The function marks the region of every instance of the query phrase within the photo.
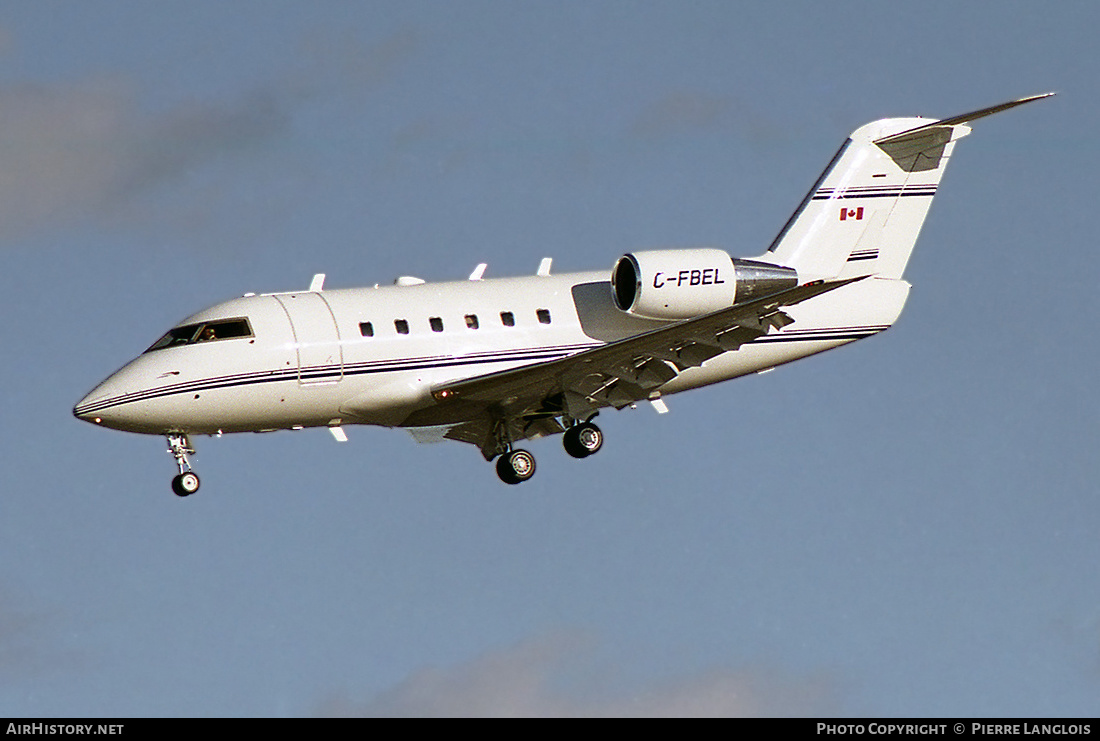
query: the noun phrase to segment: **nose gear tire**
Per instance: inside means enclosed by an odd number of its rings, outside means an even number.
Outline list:
[[[174,477],[171,484],[173,492],[178,496],[185,497],[196,492],[200,486],[200,481],[198,476],[194,472],[188,471]]]

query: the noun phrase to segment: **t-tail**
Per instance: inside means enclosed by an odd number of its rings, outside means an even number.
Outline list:
[[[943,120],[920,118],[888,118],[869,123],[856,130],[839,150],[762,259],[797,269],[800,278],[845,278],[868,275],[900,279],[957,141],[971,132],[968,122],[1055,94],[1050,93],[1028,97]]]

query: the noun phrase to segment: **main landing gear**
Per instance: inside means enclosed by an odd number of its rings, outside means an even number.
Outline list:
[[[571,456],[578,459],[587,457],[599,451],[603,444],[603,434],[599,427],[589,421],[573,425],[564,431],[562,440],[565,451]],[[521,449],[514,449],[510,449],[498,457],[496,464],[497,475],[505,484],[515,485],[528,480],[534,475],[536,468],[534,456],[528,451]]]
[[[168,451],[175,459],[180,473],[173,478],[171,484],[173,492],[178,496],[185,497],[196,492],[200,486],[200,480],[197,474],[192,471],[188,458],[188,454],[196,454],[187,435],[175,435],[171,434],[166,436],[168,443]]]
[[[528,451],[521,449],[515,449],[501,455],[497,461],[496,468],[499,478],[506,484],[519,484],[529,479],[534,475],[536,468],[534,456]]]
[[[563,434],[563,446],[566,452],[571,456],[579,459],[587,457],[599,451],[603,443],[603,434],[599,427],[590,422],[583,422],[568,428]]]

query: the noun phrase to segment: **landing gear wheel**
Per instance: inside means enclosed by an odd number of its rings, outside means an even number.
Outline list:
[[[194,472],[188,471],[175,476],[172,480],[172,488],[174,493],[178,496],[185,497],[196,492],[200,486],[200,481],[198,476]]]
[[[191,469],[188,456],[195,453],[188,436],[184,434],[175,433],[166,435],[168,446],[168,451],[175,459],[179,474],[173,478],[171,484],[173,492],[178,496],[185,497],[196,492],[200,485],[199,477]]]
[[[603,442],[603,434],[599,427],[589,422],[585,422],[573,426],[566,430],[563,436],[563,446],[568,454],[575,458],[584,458],[597,452],[601,449]]]
[[[517,449],[501,455],[497,461],[496,468],[499,478],[505,483],[514,485],[528,480],[534,475],[536,467],[535,460],[532,454],[525,450]]]

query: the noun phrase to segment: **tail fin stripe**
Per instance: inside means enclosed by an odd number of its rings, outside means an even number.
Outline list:
[[[939,183],[913,183],[910,184],[876,185],[864,186],[850,186],[842,188],[820,188],[815,194],[869,192],[899,192],[912,191],[926,189],[936,189]]]
[[[820,189],[810,200],[845,199],[883,197],[919,196],[931,197],[935,195],[938,185],[908,185],[900,188],[896,186],[853,187],[844,189]]]
[[[893,198],[918,196],[927,197],[931,197],[935,195],[936,191],[934,189],[920,192],[901,192],[897,191],[878,193],[850,193],[823,195],[816,195],[810,200],[846,200],[864,198],[876,198],[889,197]]]
[[[870,260],[877,259],[879,253],[879,249],[869,249],[865,250],[856,250],[848,258],[847,262],[854,262],[864,260]]]

